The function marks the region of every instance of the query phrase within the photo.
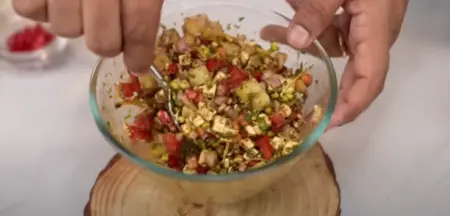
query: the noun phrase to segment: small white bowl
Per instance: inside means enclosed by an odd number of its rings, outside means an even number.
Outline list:
[[[60,58],[67,47],[68,39],[57,37],[51,42],[45,46],[39,49],[28,52],[9,52],[7,44],[8,38],[14,33],[23,29],[28,26],[33,26],[37,24],[36,22],[22,18],[12,13],[2,13],[0,16],[0,60],[3,60],[17,67],[30,69],[34,68],[35,69],[43,68],[51,65],[54,60],[56,61],[56,57]],[[42,26],[47,27],[43,23]]]

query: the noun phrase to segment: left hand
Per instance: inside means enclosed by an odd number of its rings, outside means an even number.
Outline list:
[[[353,121],[371,104],[382,91],[389,66],[389,50],[396,40],[400,31],[408,2],[407,0],[286,0],[296,12],[288,28],[287,27],[272,25],[266,26],[261,32],[261,37],[266,40],[289,44],[295,48],[316,54],[314,49],[310,46],[314,39],[318,39],[331,57],[341,57],[348,54],[349,58],[341,82],[338,95],[338,101],[329,126],[328,130]],[[339,7],[343,8],[345,12],[338,15],[334,15]]]

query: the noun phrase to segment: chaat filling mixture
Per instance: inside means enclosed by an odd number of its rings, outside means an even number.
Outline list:
[[[133,143],[142,143],[150,149],[149,154],[159,163],[188,174],[223,174],[235,172],[241,172],[264,165],[289,154],[302,143],[301,131],[305,124],[302,109],[308,95],[308,88],[312,83],[312,77],[309,68],[301,67],[295,71],[285,66],[287,54],[280,52],[277,43],[271,43],[270,48],[265,49],[243,35],[232,36],[224,32],[220,23],[212,21],[205,15],[195,15],[184,19],[182,36],[173,28],[164,28],[158,39],[155,50],[154,65],[165,77],[171,88],[175,115],[180,127],[172,120],[167,108],[168,98],[167,91],[158,87],[157,82],[150,74],[137,77],[130,74],[127,82],[117,83],[118,100],[117,108],[126,103],[144,107],[143,111],[135,117],[132,122],[125,125],[125,129]],[[321,107],[315,106],[313,115],[321,115]]]

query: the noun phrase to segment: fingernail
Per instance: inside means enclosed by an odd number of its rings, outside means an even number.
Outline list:
[[[299,25],[295,24],[291,24],[288,31],[287,40],[288,41],[290,45],[294,46],[296,48],[304,48],[309,45],[308,44],[310,39],[310,35],[308,31],[303,27]]]

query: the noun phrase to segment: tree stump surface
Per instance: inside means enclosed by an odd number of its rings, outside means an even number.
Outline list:
[[[89,200],[84,210],[84,216],[274,216],[278,215],[287,216],[340,216],[340,193],[332,163],[330,159],[319,144],[314,146],[300,161],[289,174],[264,191],[246,200],[241,201],[235,204],[219,205],[203,205],[193,204],[186,200],[176,199],[172,197],[155,184],[147,174],[146,170],[134,164],[118,154],[113,157],[104,169],[100,173],[91,191]]]

